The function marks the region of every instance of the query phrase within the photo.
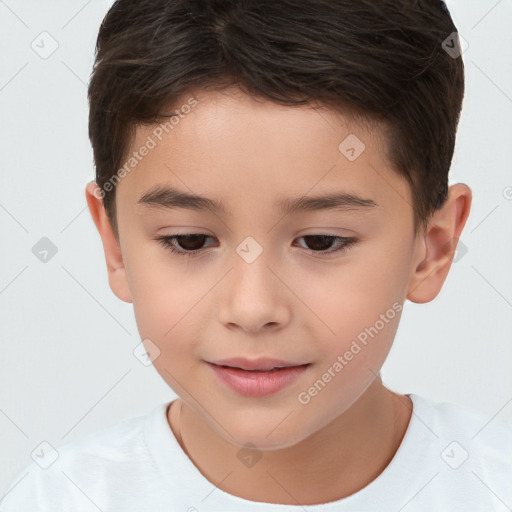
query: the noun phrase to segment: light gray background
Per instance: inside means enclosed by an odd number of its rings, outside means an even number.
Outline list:
[[[31,453],[44,439],[56,447],[126,418],[143,414],[159,403],[172,400],[176,396],[151,366],[145,368],[131,352],[140,342],[131,305],[118,300],[109,288],[101,242],[86,206],[84,188],[94,177],[92,154],[87,135],[88,108],[85,89],[93,63],[93,51],[99,25],[111,1],[26,1],[0,0],[0,39],[2,62],[0,69],[0,225],[2,245],[0,272],[0,316],[1,334],[0,383],[0,496],[16,473],[29,462]],[[407,301],[394,346],[381,374],[386,385],[399,392],[415,392],[439,401],[460,403],[484,411],[489,421],[496,416],[512,421],[512,79],[512,1],[454,0],[447,2],[460,33],[470,45],[463,55],[466,68],[466,94],[449,183],[466,182],[473,191],[473,207],[460,241],[468,250],[453,264],[441,294],[431,303],[419,305]],[[44,236],[56,245],[58,252],[45,264],[35,257],[31,248]],[[47,31],[58,43],[57,51],[44,60],[31,47],[32,41],[49,51],[51,41],[42,32]]]

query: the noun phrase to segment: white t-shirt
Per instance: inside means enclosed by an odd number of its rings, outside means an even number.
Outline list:
[[[31,462],[16,476],[0,504],[0,512],[112,512],[167,512],[172,511],[195,512],[215,511],[302,512],[349,512],[478,511],[508,511],[512,505],[512,425],[497,417],[492,418],[462,406],[446,403],[433,403],[429,399],[410,393],[414,411],[405,435],[393,459],[379,476],[361,490],[345,498],[317,505],[283,505],[247,500],[222,491],[202,475],[180,446],[168,424],[166,416],[167,404],[161,404],[147,415],[129,419],[57,448],[58,459],[49,447],[41,449],[37,462]]]

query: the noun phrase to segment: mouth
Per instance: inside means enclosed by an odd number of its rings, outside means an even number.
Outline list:
[[[225,365],[214,365],[230,370],[239,370],[243,372],[252,373],[272,373],[277,372],[283,370],[308,366],[310,363],[302,365],[293,365],[281,367],[273,367],[269,369],[256,369],[250,370],[242,368]]]
[[[263,358],[253,359],[237,358],[218,360],[209,363],[222,368],[244,370],[250,372],[255,372],[270,373],[285,369],[306,366],[312,363],[289,362],[277,359],[269,358]]]
[[[245,360],[242,362],[238,362],[236,367],[232,361],[228,364],[224,361],[218,361],[215,363],[207,362],[208,366],[213,370],[213,374],[232,390],[241,395],[248,397],[259,398],[274,394],[286,388],[294,383],[304,373],[311,363],[300,364],[291,363],[287,363],[283,366],[272,366],[268,359],[265,363],[253,361],[249,363]],[[251,369],[243,368],[242,365],[254,367]],[[278,363],[282,365],[283,361]]]

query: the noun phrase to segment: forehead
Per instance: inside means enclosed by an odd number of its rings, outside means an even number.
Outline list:
[[[386,159],[386,148],[379,126],[371,127],[320,105],[284,106],[270,101],[248,96],[237,89],[232,88],[222,92],[204,91],[183,95],[173,106],[169,113],[176,112],[173,120],[166,118],[159,124],[138,127],[132,140],[128,157],[134,166],[126,166],[129,171],[119,184],[117,193],[133,204],[157,186],[169,185],[184,192],[218,198],[231,210],[231,203],[247,206],[261,207],[263,198],[280,205],[281,211],[287,198],[314,195],[334,190],[345,192],[372,200],[383,207],[390,207],[398,201],[404,202],[403,208],[410,207],[410,196],[407,184],[390,166]]]

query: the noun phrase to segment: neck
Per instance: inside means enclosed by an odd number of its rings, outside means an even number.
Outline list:
[[[204,476],[224,491],[248,500],[276,503],[312,505],[340,499],[359,491],[377,477],[391,461],[403,438],[411,416],[412,404],[408,397],[393,393],[383,386],[380,375],[350,408],[330,423],[296,445],[284,449],[264,451],[264,456],[253,467],[245,468],[237,457],[240,449],[221,438],[191,409],[179,399],[172,403],[180,407],[171,407],[169,422],[180,445],[187,455]]]

